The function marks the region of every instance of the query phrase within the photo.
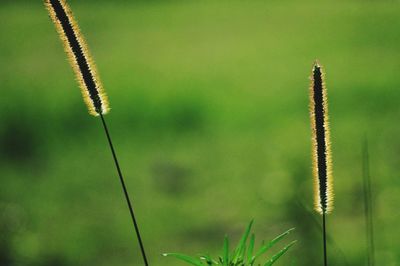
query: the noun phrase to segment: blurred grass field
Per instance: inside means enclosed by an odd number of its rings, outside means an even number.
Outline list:
[[[106,117],[136,210],[151,264],[167,266],[184,265],[170,258],[162,258],[161,253],[177,251],[194,255],[201,252],[219,253],[225,233],[237,240],[248,222],[255,217],[254,229],[258,238],[271,239],[288,228],[297,227],[292,237],[299,242],[277,265],[318,265],[322,255],[318,216],[312,210],[312,188],[308,102],[309,77],[313,61],[318,58],[326,70],[332,137],[335,196],[335,209],[328,221],[330,261],[335,265],[366,265],[361,168],[361,144],[365,133],[369,139],[374,200],[377,265],[394,266],[400,263],[399,239],[400,169],[400,15],[399,1],[145,1],[142,2],[69,0],[70,4],[91,49],[113,109]],[[0,182],[0,265],[61,265],[141,265],[141,258],[113,163],[99,119],[89,116],[56,32],[41,1],[5,1],[0,4]]]

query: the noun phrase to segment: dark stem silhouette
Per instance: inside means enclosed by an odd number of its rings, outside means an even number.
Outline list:
[[[113,157],[120,181],[125,197],[130,213],[135,230],[138,241],[140,246],[141,252],[145,266],[149,266],[147,259],[142,239],[140,233],[138,224],[135,217],[134,212],[128,192],[125,183],[120,167],[118,161],[110,135],[109,131],[106,124],[105,120],[102,114],[100,113],[101,120],[106,134],[107,138]]]
[[[322,223],[323,239],[323,244],[324,260],[324,266],[326,266],[328,265],[327,261],[327,249],[326,232],[326,223],[325,210],[322,215]]]

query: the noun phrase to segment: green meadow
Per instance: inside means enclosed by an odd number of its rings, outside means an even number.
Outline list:
[[[367,265],[362,176],[362,143],[365,137],[369,143],[375,234],[376,265],[394,266],[400,264],[400,211],[400,1],[272,1],[87,1],[69,0],[70,5],[91,50],[112,108],[106,118],[134,206],[150,264],[168,266],[186,265],[173,258],[161,256],[166,252],[178,252],[194,255],[207,252],[214,257],[221,253],[224,236],[228,235],[236,243],[253,217],[257,246],[292,227],[296,228],[285,241],[298,241],[275,265],[322,265],[321,218],[313,209],[313,185],[311,163],[311,134],[309,112],[309,78],[314,60],[318,59],[326,70],[332,142],[335,209],[327,218],[329,259],[332,265]],[[0,9],[0,265],[11,266],[110,266],[143,265],[129,215],[100,119],[89,115],[61,43],[42,1],[1,1]],[[268,256],[280,250],[278,246]]]

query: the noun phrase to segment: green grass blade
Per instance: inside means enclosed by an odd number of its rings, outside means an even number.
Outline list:
[[[268,262],[263,265],[265,266],[269,266],[273,265],[276,261],[288,251],[297,241],[294,241],[292,242],[286,246],[271,258]]]
[[[259,250],[254,257],[253,262],[260,256],[266,252],[271,248],[277,243],[281,240],[291,232],[295,229],[293,228],[290,229],[278,236],[272,240],[267,244],[262,245]]]
[[[224,239],[223,250],[223,265],[225,266],[229,266],[229,240],[227,236],[226,235]]]
[[[272,247],[286,236],[292,232],[292,231],[296,229],[294,228],[292,228],[288,230],[275,238],[269,243],[270,247]]]
[[[193,265],[199,266],[203,266],[204,264],[199,259],[188,256],[183,254],[177,253],[166,253],[162,255],[165,256],[169,256],[174,257],[181,260],[189,263]]]
[[[202,259],[206,261],[207,265],[218,265],[218,262],[212,259],[210,255],[202,255],[201,254],[200,259]]]
[[[251,263],[253,255],[254,246],[255,240],[255,236],[256,235],[252,234],[250,240],[249,246],[247,254],[247,264],[251,265]]]
[[[234,264],[238,262],[238,261],[243,255],[246,248],[246,242],[250,233],[251,228],[253,224],[254,220],[252,220],[249,224],[238,245],[234,252],[232,261]]]
[[[255,260],[260,256],[265,253],[268,249],[268,245],[264,245],[266,244],[262,245],[258,251],[255,255],[256,256],[253,256],[251,260],[251,264],[254,263]]]

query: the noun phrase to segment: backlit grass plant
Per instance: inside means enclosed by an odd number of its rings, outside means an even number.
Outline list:
[[[332,163],[330,133],[328,114],[328,99],[326,85],[325,87],[324,74],[321,65],[315,61],[312,72],[310,91],[310,115],[312,134],[312,152],[313,164],[314,186],[314,207],[317,212],[322,215],[323,239],[324,266],[328,266],[326,232],[326,215],[332,212],[334,199],[333,188]]]
[[[229,241],[228,237],[225,237],[223,245],[222,254],[215,259],[208,255],[190,256],[178,253],[165,253],[164,256],[174,257],[189,264],[198,266],[209,265],[236,266],[271,266],[289,250],[296,242],[295,240],[285,246],[278,252],[269,258],[265,259],[264,255],[273,247],[291,232],[295,229],[293,228],[288,230],[267,243],[263,242],[261,246],[257,249],[255,249],[255,237],[254,233],[250,235],[251,229],[254,221],[251,221],[235,249],[231,252],[229,245]]]
[[[114,161],[119,178],[132,220],[145,266],[149,265],[140,233],[138,224],[135,216],[134,211],[122,173],[104,116],[110,109],[107,97],[100,81],[94,61],[90,55],[88,47],[69,6],[65,0],[44,0],[45,5],[61,39],[68,57],[70,63],[78,81],[80,86],[84,101],[88,108],[90,114],[97,117],[100,117]]]

